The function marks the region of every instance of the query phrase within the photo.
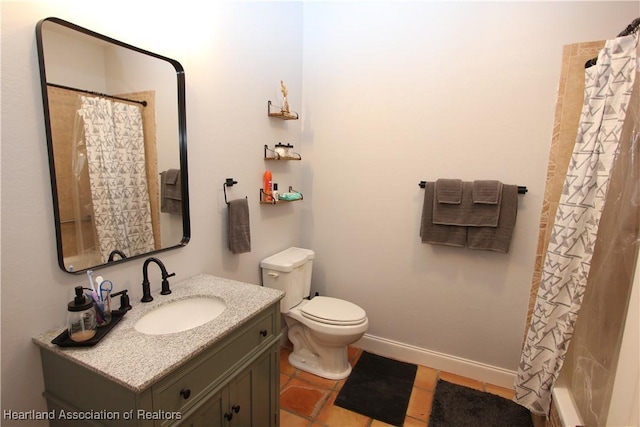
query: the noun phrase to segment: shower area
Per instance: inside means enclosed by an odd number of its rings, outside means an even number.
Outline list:
[[[615,414],[616,420],[610,419],[615,402],[620,373],[616,376],[620,356],[634,355],[636,370],[622,375],[636,375],[634,399],[638,400],[637,371],[638,338],[636,326],[631,342],[624,334],[628,312],[637,318],[638,257],[640,218],[640,68],[638,57],[638,18],[626,29],[631,53],[624,59],[611,55],[613,61],[635,61],[631,75],[635,80],[627,85],[625,100],[618,106],[609,104],[614,88],[600,86],[602,80],[585,84],[587,68],[604,59],[601,54],[610,41],[580,43],[564,46],[561,73],[540,226],[537,254],[531,290],[524,349],[520,376],[516,383],[519,396],[538,417],[537,424],[551,426],[596,426],[629,425],[621,419],[637,419],[637,402],[629,414]],[[585,99],[594,94],[604,99],[601,105],[605,117],[618,107],[625,112],[618,115],[617,133],[605,131],[589,153],[580,152],[581,132],[590,127],[606,127],[596,120],[585,120]],[[588,191],[596,193],[594,199],[601,198],[600,207],[595,203],[596,215],[584,221],[587,232],[574,240],[580,229],[569,225],[581,222],[576,217],[583,214]],[[593,180],[576,175],[577,163],[590,157]],[[578,245],[588,248],[577,263],[558,261],[573,256]],[[566,287],[559,282],[571,273],[548,273],[565,269],[575,270]],[[611,72],[610,81],[630,80],[624,73]],[[580,198],[569,212],[563,203]],[[540,364],[538,373],[530,374],[531,365]],[[553,353],[545,363],[539,363],[546,353]],[[596,238],[589,245],[583,241],[591,238],[589,233]],[[611,69],[623,67],[613,62]],[[605,155],[611,155],[609,167]],[[590,113],[598,108],[589,105]]]
[[[65,264],[70,271],[75,266],[97,265],[108,262],[111,254],[118,250],[123,254],[133,255],[160,249],[160,220],[158,179],[153,92],[128,93],[126,102],[114,101],[72,88],[48,85],[51,120],[51,132],[56,168],[56,179],[61,221],[59,225],[62,239],[62,250],[65,255]]]

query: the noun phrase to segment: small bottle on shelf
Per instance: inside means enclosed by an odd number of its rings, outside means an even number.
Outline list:
[[[268,202],[272,202],[273,201],[272,190],[272,171],[268,170],[264,172],[263,185],[264,201]]]

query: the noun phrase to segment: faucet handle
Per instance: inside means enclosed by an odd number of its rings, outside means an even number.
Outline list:
[[[161,290],[160,294],[162,295],[166,295],[171,294],[172,291],[170,290],[168,278],[171,277],[175,276],[175,271],[174,273],[168,274],[163,277]]]
[[[111,297],[120,296],[120,306],[119,310],[122,311],[127,311],[131,309],[132,308],[129,297],[127,293],[128,289],[124,289],[124,290],[111,294]]]

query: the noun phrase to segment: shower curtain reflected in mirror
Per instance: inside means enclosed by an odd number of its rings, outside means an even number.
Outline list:
[[[149,252],[155,249],[147,180],[146,163],[142,117],[139,106],[97,97],[81,96],[78,114],[81,125],[74,127],[82,133],[74,136],[74,172],[78,183],[85,166],[88,171],[93,219],[102,263],[106,263],[111,253],[117,249],[128,256]],[[77,198],[73,203],[80,207],[88,202]]]
[[[601,216],[607,197],[612,169],[619,152],[619,145],[636,74],[637,60],[637,36],[632,35],[608,41],[599,56],[597,65],[586,70],[585,98],[577,137],[554,222],[532,318],[527,334],[516,382],[516,401],[538,415],[547,415],[553,387],[564,361],[588,280]]]

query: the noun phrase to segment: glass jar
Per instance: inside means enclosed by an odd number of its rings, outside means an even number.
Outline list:
[[[72,341],[79,342],[87,341],[95,336],[97,327],[96,314],[91,298],[87,298],[83,293],[83,289],[80,285],[75,288],[75,297],[73,301],[69,302],[68,306],[67,327],[69,337]]]
[[[275,149],[274,150],[276,154],[276,158],[281,158],[286,156],[286,146],[281,143],[279,143],[275,145]]]
[[[293,145],[289,144],[287,144],[285,150],[285,157],[288,158],[295,158],[295,154],[293,151]]]

